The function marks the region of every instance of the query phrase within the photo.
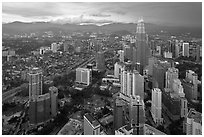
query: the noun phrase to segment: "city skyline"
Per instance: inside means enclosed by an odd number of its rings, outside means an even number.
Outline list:
[[[3,18],[8,17],[16,22],[2,25],[2,135],[202,135],[202,37],[202,30],[199,26],[202,13],[199,8],[199,3],[75,3],[47,3],[4,3],[3,10]]]
[[[39,22],[39,21],[56,23],[59,24],[63,24],[67,23],[84,25],[91,24],[98,25],[102,25],[114,23],[136,23],[139,18],[143,17],[146,22],[151,23],[162,25],[173,26],[199,27],[202,27],[202,2],[196,2],[192,3],[188,2],[142,2],[83,2],[35,2],[2,2],[2,22],[5,23],[17,21],[26,22]]]

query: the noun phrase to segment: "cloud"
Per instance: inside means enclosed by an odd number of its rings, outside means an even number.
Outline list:
[[[9,3],[3,2],[2,5],[2,13],[17,15],[19,15],[23,17],[34,17],[51,16],[58,16],[63,14],[59,12],[61,11],[55,8],[57,8],[57,4],[51,3],[40,3],[34,2],[24,3],[20,2],[16,3]]]
[[[110,17],[111,15],[99,13],[97,14],[92,14],[89,16],[98,17]]]
[[[91,23],[102,22],[107,23],[112,21],[117,22],[136,22],[139,17],[143,16],[145,21],[146,22],[164,24],[170,23],[171,24],[183,26],[202,26],[202,2],[194,2],[189,3],[183,2],[152,2],[105,2],[87,2],[83,3],[59,2],[3,2],[2,4],[3,22],[9,22],[18,20],[19,21],[30,21],[30,22],[38,20],[44,21],[51,20],[54,22],[65,23],[63,22],[78,23],[85,23],[83,22]]]
[[[73,24],[96,24],[94,25],[109,24],[114,22],[111,20],[102,19],[98,19],[90,18],[90,16],[82,15],[78,16],[73,16],[67,17],[63,17],[56,19],[51,20],[50,22],[60,24],[64,24],[68,23]]]

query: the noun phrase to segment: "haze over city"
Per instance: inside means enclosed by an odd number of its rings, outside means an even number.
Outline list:
[[[2,19],[3,23],[18,21],[25,22],[35,22],[44,21],[62,24],[68,23],[85,24],[94,24],[101,25],[120,22],[121,23],[136,23],[139,18],[142,17],[144,18],[146,22],[151,23],[162,25],[173,26],[180,26],[197,27],[201,28],[202,24],[202,4],[198,2],[198,3],[187,2],[187,3],[170,2],[166,2],[162,3],[158,2],[150,3],[152,2],[129,2],[125,3],[117,2],[114,3],[110,2],[83,2],[70,3],[56,2],[52,2],[48,3],[42,2],[38,3],[32,2],[19,2],[15,3],[3,2],[2,5]]]

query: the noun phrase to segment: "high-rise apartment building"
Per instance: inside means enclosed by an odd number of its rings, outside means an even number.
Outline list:
[[[39,68],[33,68],[28,72],[29,86],[29,98],[31,98],[33,96],[37,96],[42,94],[42,83],[43,85],[42,81],[43,73],[42,75],[42,70]]]
[[[122,70],[121,83],[121,92],[126,95],[129,96],[135,96],[139,95],[143,100],[144,98],[144,77],[142,75],[141,76],[137,70]]]
[[[154,122],[158,125],[162,124],[163,123],[162,112],[162,93],[160,89],[159,88],[156,88],[152,89],[152,102],[151,111]]]
[[[90,69],[86,68],[77,68],[76,71],[76,81],[77,83],[87,85],[87,86],[91,83],[92,79],[92,71]]]
[[[185,42],[184,42],[182,46],[183,47],[182,50],[182,55],[186,57],[189,57],[189,43]]]
[[[99,123],[91,114],[87,113],[84,115],[84,135],[100,135],[100,124]]]

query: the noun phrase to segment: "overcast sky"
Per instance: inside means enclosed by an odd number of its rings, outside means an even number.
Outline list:
[[[159,2],[151,3],[147,2],[141,3],[136,2],[132,3],[129,2],[125,3],[100,3],[68,3],[56,2],[44,3],[40,2],[36,3],[26,2],[22,3],[18,2],[14,3],[4,2],[2,4],[2,20],[4,23],[7,22],[20,21],[24,22],[43,21],[51,21],[57,23],[71,23],[98,24],[98,25],[115,22],[134,23],[141,17],[147,22],[152,23],[166,25],[177,26],[202,27],[202,3],[178,3],[174,2],[170,3],[157,3]]]

